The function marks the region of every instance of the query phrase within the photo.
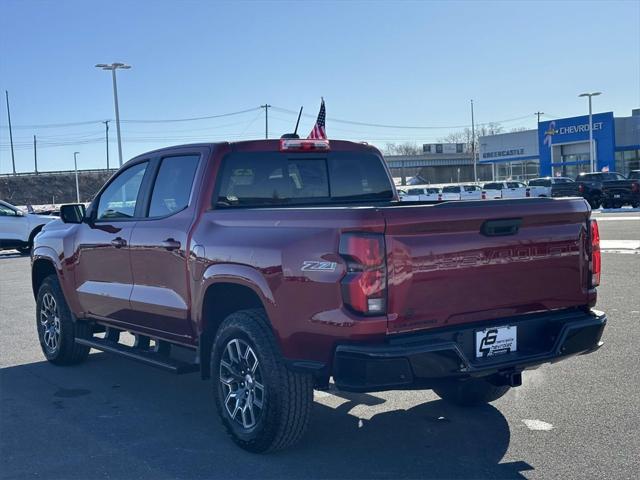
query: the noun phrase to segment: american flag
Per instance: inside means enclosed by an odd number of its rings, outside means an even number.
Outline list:
[[[324,99],[322,99],[320,110],[318,115],[317,120],[313,128],[307,138],[310,139],[327,139],[325,127],[325,119],[326,115]]]

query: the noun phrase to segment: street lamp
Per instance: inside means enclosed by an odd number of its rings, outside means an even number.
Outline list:
[[[593,140],[593,133],[592,110],[592,97],[595,96],[601,95],[601,92],[594,92],[590,93],[583,93],[578,96],[581,97],[588,97],[589,111],[589,135],[590,157],[590,163],[592,172],[596,171],[595,158],[595,150]]]
[[[104,70],[109,70],[112,72],[113,92],[114,96],[115,112],[116,121],[117,137],[119,160],[119,166],[122,166],[123,163],[122,156],[121,135],[120,130],[119,109],[117,92],[116,71],[118,69],[129,69],[132,67],[123,63],[113,63],[111,64],[99,64],[95,65],[96,68],[100,68]]]
[[[77,156],[80,152],[74,152],[74,165],[75,173],[76,193],[76,197],[77,203],[80,203],[79,185],[78,176],[77,160]]]

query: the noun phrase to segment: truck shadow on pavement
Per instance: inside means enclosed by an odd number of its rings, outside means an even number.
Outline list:
[[[210,383],[201,381],[198,375],[175,376],[104,354],[93,354],[85,364],[74,367],[58,367],[42,362],[8,367],[0,370],[0,464],[1,478],[45,477],[51,478],[252,478],[523,478],[521,472],[534,469],[524,461],[500,463],[509,446],[510,432],[507,421],[496,408],[489,406],[472,409],[460,409],[439,401],[428,401],[406,409],[387,405],[388,400],[374,395],[334,393],[317,396],[310,428],[305,439],[293,449],[269,455],[253,455],[238,449],[225,434],[214,412]]]

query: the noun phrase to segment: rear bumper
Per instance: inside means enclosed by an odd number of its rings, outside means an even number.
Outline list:
[[[613,190],[611,191],[605,190],[603,194],[604,200],[608,202],[614,203],[618,202],[629,203],[640,201],[640,192],[634,192],[630,190]]]
[[[418,388],[432,388],[444,379],[470,377],[488,377],[495,382],[542,364],[559,361],[568,357],[595,351],[602,345],[601,338],[607,319],[604,313],[596,311],[566,310],[562,311],[528,315],[442,329],[433,332],[391,336],[384,344],[366,345],[343,344],[336,348],[332,374],[337,387],[349,391],[375,391]],[[518,351],[488,358],[475,358],[475,331],[505,325],[518,326],[517,341]]]

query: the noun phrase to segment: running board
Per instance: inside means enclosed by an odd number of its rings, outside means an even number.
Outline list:
[[[76,343],[87,346],[102,351],[115,354],[176,374],[183,374],[197,372],[200,368],[199,364],[184,362],[162,354],[150,349],[146,349],[131,347],[113,341],[95,337],[89,339],[81,338],[75,338]]]

